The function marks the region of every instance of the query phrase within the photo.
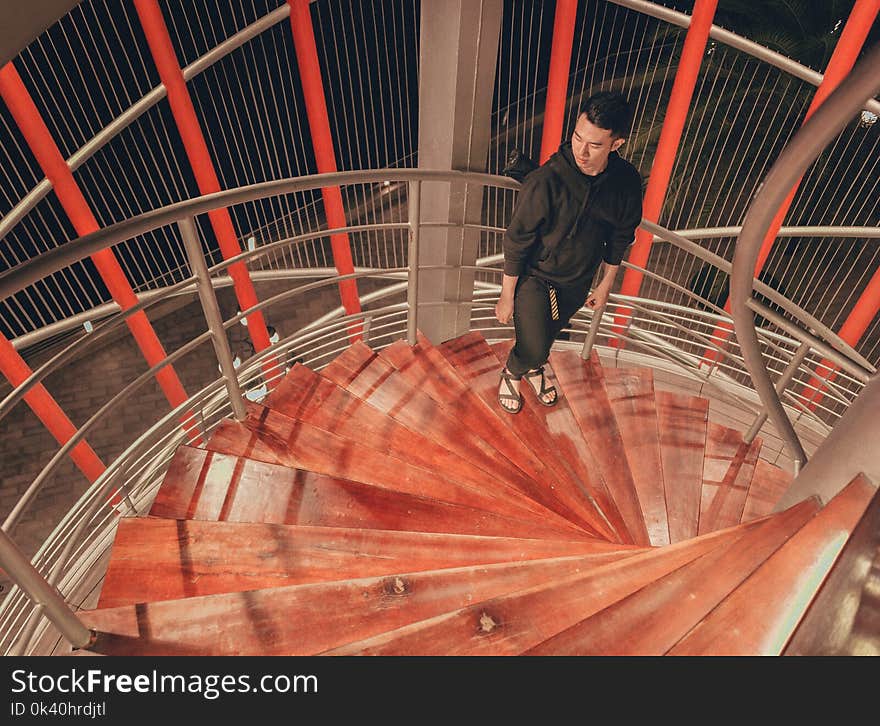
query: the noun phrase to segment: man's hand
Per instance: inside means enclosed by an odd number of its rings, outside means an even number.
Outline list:
[[[601,288],[598,288],[590,294],[585,303],[587,307],[595,310],[600,308],[606,304],[611,290]]]
[[[514,307],[513,296],[507,296],[502,294],[495,306],[495,316],[498,321],[503,324],[508,323],[512,316]]]

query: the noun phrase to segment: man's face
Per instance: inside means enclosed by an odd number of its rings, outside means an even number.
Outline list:
[[[609,155],[623,145],[625,139],[621,138],[612,139],[612,132],[608,129],[603,129],[590,122],[586,114],[581,114],[578,119],[572,137],[572,149],[574,158],[578,167],[584,174],[592,176],[599,174],[605,169]]]

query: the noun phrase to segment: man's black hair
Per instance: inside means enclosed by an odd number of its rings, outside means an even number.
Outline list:
[[[578,115],[586,114],[589,121],[599,128],[611,130],[613,138],[627,138],[632,123],[633,111],[626,97],[617,92],[603,91],[592,95],[584,102]]]

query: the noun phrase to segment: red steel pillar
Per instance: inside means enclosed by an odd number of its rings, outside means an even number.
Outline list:
[[[703,57],[705,52],[718,0],[696,0],[671,94],[643,203],[643,218],[651,222],[658,223]],[[648,260],[653,238],[651,233],[639,228],[636,234],[636,240],[628,257],[629,262],[643,268]],[[638,271],[629,269],[625,273],[620,291],[622,295],[634,296],[638,295],[643,275]],[[623,308],[615,319],[613,331],[622,333],[626,325],[626,319],[632,311]],[[622,340],[612,340],[612,345],[623,347]]]
[[[546,98],[540,159],[542,165],[560,146],[564,121],[565,105],[567,94],[578,0],[557,0],[555,13],[547,94]]]
[[[134,0],[134,4],[162,82],[167,92],[168,101],[201,194],[205,195],[221,191],[218,178],[161,11],[156,0]],[[242,252],[229,212],[226,208],[209,211],[208,216],[218,241],[223,258],[228,259]],[[259,303],[245,263],[237,262],[228,268],[241,310],[248,309]],[[258,311],[247,315],[247,328],[257,353],[270,346],[269,336],[262,312]],[[277,365],[270,361],[263,364],[263,370],[268,374],[273,373]]]
[[[24,399],[38,418],[57,441],[63,446],[75,433],[77,429],[42,384],[38,384],[25,395]],[[0,371],[15,388],[31,376],[32,372],[13,346],[4,336],[0,335]],[[70,451],[71,459],[90,482],[94,482],[104,471],[106,467],[86,441],[82,441]]]
[[[805,123],[847,75],[851,70],[855,63],[880,9],[880,0],[857,0],[846,23],[818,88],[802,122]],[[755,266],[755,278],[759,276],[769,255],[780,229],[798,191],[801,180],[799,179],[793,186],[770,225],[763,241]],[[731,325],[719,325],[712,335],[714,342],[719,345],[723,344],[733,331]],[[704,354],[704,361],[713,362],[719,357],[716,349],[707,349]],[[729,311],[729,303],[725,303],[724,309]]]
[[[83,236],[98,230],[99,226],[69,167],[60,152],[12,62],[0,69],[0,93],[40,166],[52,185],[54,191],[79,236]],[[112,296],[122,310],[128,310],[139,302],[112,250],[106,249],[92,255],[91,258]],[[150,367],[157,365],[166,357],[165,351],[145,313],[141,311],[128,318],[126,322]],[[169,365],[161,369],[155,376],[173,409],[186,401],[188,397],[173,367]]]
[[[327,109],[323,83],[308,0],[288,0],[290,19],[296,54],[303,89],[318,173],[332,173],[338,171]],[[336,187],[321,188],[329,230],[347,226],[340,189]],[[354,270],[349,239],[346,233],[331,235],[331,246],[335,267],[340,275],[352,274]],[[361,311],[360,301],[355,279],[339,282],[340,295],[346,314],[353,314]]]

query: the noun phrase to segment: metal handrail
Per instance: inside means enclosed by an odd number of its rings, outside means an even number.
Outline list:
[[[410,185],[409,199],[410,217],[407,223],[393,225],[399,229],[409,228],[410,234],[409,268],[382,270],[383,275],[406,273],[405,285],[409,293],[408,302],[392,306],[399,313],[407,312],[406,337],[415,339],[419,271],[450,266],[418,266],[418,232],[422,225],[418,214],[419,187],[422,180],[469,183],[515,189],[519,185],[511,179],[484,174],[410,169],[360,172],[343,172],[262,183],[181,202],[131,219],[74,241],[62,248],[56,248],[42,257],[18,267],[0,276],[0,297],[13,294],[34,281],[65,267],[100,250],[148,230],[174,223],[182,225],[191,255],[190,263],[197,275],[174,286],[183,289],[193,285],[193,280],[213,294],[211,274],[219,272],[238,261],[246,261],[265,252],[268,246],[247,252],[208,268],[196,236],[193,216],[220,207],[292,191],[351,183],[370,183],[387,179],[405,179]],[[283,292],[259,303],[223,323],[216,314],[209,322],[209,331],[186,344],[128,386],[99,410],[55,456],[48,467],[52,469],[101,416],[114,407],[160,368],[208,339],[225,339],[225,329],[241,318],[259,309],[263,309],[282,299],[348,278],[362,276],[366,273],[353,273],[345,276],[338,275]],[[87,516],[82,517],[53,563],[47,584],[52,586],[62,571],[87,523],[97,514],[101,501],[96,498],[86,510]],[[646,223],[650,231],[683,247],[696,247],[701,258],[708,258],[722,266],[728,263],[709,254],[690,241],[679,239],[668,231]],[[275,354],[279,349],[273,347],[254,357],[238,372],[231,371],[228,377],[238,385],[238,379],[246,379],[266,356]],[[336,327],[344,340],[346,323],[356,319],[369,320],[372,328],[374,316],[389,309],[366,311],[334,321],[328,327]],[[166,416],[193,415],[192,403],[220,390],[216,380],[209,388],[211,393],[201,392]],[[101,478],[102,488],[112,486],[113,479],[109,470]],[[313,340],[327,328],[326,323],[324,328],[311,330],[305,337]],[[594,311],[591,326],[595,324],[597,333],[602,311]],[[767,287],[768,297],[775,295],[788,307],[797,308]],[[475,264],[467,269],[487,271],[492,268]],[[24,589],[32,593],[32,582],[23,582]],[[326,236],[331,231],[325,230],[307,236]],[[45,481],[48,475],[44,469],[37,481]],[[182,430],[167,446],[181,440]],[[272,245],[291,244],[293,240],[283,240]],[[666,320],[673,327],[685,329],[674,321]],[[284,344],[292,348],[294,341],[289,337]],[[21,553],[12,556],[20,565]],[[652,311],[644,309],[648,317],[656,317]],[[45,612],[52,615],[55,625],[55,613],[46,608]],[[441,303],[422,303],[422,308]],[[210,307],[202,298],[203,309]],[[11,573],[20,569],[6,567]],[[112,320],[107,322],[108,328],[115,324]],[[235,408],[231,395],[227,400]],[[120,312],[117,317],[124,318],[126,313]],[[82,632],[75,636],[82,641]],[[451,228],[455,223],[443,223]],[[322,359],[331,353],[321,353]],[[35,492],[29,490],[31,499]]]
[[[762,242],[776,214],[790,190],[831,140],[846,124],[863,103],[880,92],[880,45],[864,57],[795,135],[772,166],[748,210],[736,246],[730,282],[731,313],[744,362],[752,377],[754,386],[774,423],[793,453],[796,470],[806,462],[806,455],[795,431],[785,412],[761,357],[755,327],[754,313],[749,304],[754,286],[754,272]]]

